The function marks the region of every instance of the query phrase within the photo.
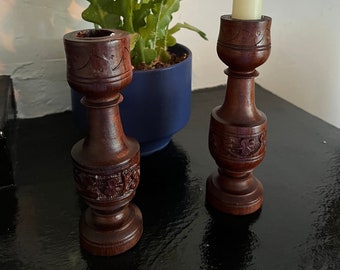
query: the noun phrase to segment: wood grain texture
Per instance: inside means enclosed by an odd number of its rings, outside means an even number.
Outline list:
[[[220,31],[217,46],[217,51],[220,58],[229,68],[225,72],[228,77],[225,98],[223,104],[214,108],[211,113],[209,136],[209,150],[218,167],[218,172],[210,175],[206,184],[206,202],[221,212],[236,215],[245,215],[253,213],[261,208],[263,201],[263,188],[261,183],[253,174],[253,170],[261,163],[265,155],[267,128],[267,116],[257,108],[255,102],[255,78],[259,73],[254,69],[263,64],[269,57],[271,45],[270,40],[270,34],[271,18],[263,16],[261,20],[248,21],[231,19],[231,16],[226,15],[221,17]]]
[[[128,33],[116,30],[96,29],[98,30],[85,30],[72,32],[65,35],[64,42],[67,59],[67,76],[70,86],[84,95],[82,102],[87,109],[87,136],[76,143],[73,147],[71,153],[74,169],[74,177],[78,191],[89,207],[81,217],[79,229],[81,247],[93,255],[104,256],[110,256],[122,253],[133,247],[139,240],[143,232],[142,215],[138,207],[130,202],[134,196],[139,183],[140,175],[140,152],[138,142],[134,139],[126,136],[122,127],[119,110],[119,105],[123,100],[120,91],[130,83],[132,78],[132,67],[130,62]]]

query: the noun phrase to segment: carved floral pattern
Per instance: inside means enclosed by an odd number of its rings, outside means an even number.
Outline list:
[[[75,167],[74,170],[75,180],[78,185],[78,188],[81,193],[87,197],[94,198],[97,200],[110,200],[118,198],[127,196],[136,190],[139,182],[140,174],[140,169],[138,165],[135,165],[130,167],[114,173],[112,174],[99,174],[94,173],[86,172]]]
[[[229,134],[225,134],[222,136],[217,134],[213,132],[210,133],[210,142],[212,151],[219,154],[226,158],[247,159],[253,158],[263,153],[265,146],[266,135],[265,130],[264,132],[250,136],[235,136]]]

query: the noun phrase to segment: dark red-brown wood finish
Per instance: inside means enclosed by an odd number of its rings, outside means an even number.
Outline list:
[[[270,32],[271,18],[264,16],[259,20],[233,20],[230,15],[225,15],[221,17],[220,31],[217,46],[218,57],[229,67],[225,72],[228,77],[225,99],[222,105],[214,108],[211,114],[209,136],[209,150],[218,167],[218,172],[211,174],[207,180],[206,187],[206,200],[208,204],[220,211],[235,215],[246,215],[254,212],[261,208],[263,201],[263,187],[259,180],[253,175],[253,171],[260,163],[264,159],[266,139],[267,121],[265,114],[257,109],[255,102],[255,79],[258,75],[256,68],[264,63],[269,57],[271,45]]]
[[[129,52],[129,37],[126,32],[115,30],[97,29],[71,32],[64,36],[64,43],[67,60],[67,78],[70,86],[84,95],[82,102],[87,107],[87,121],[88,129],[87,136],[74,145],[71,152],[74,168],[74,174],[77,190],[89,207],[81,217],[79,229],[81,247],[93,255],[108,256],[119,254],[133,247],[140,239],[143,229],[141,212],[138,207],[130,202],[135,195],[140,176],[140,155],[138,142],[134,139],[126,136],[122,127],[119,111],[119,104],[123,99],[119,92],[132,81],[132,69]]]

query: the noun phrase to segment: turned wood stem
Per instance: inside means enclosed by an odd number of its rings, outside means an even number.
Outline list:
[[[122,124],[120,119],[119,108],[118,102],[119,104],[122,99],[116,101],[112,104],[101,107],[90,105],[86,102],[86,98],[84,98],[83,103],[87,108],[87,120],[89,124],[88,127],[88,134],[85,140],[84,145],[84,149],[89,149],[98,153],[107,154],[112,157],[108,157],[100,155],[95,155],[104,160],[115,158],[117,158],[117,154],[127,151],[128,147],[128,142],[123,130]],[[114,144],[110,142],[115,142]]]
[[[222,119],[229,122],[231,124],[233,123],[240,126],[247,126],[254,123],[262,121],[262,115],[256,107],[255,102],[255,80],[253,76],[241,77],[233,77],[234,74],[228,70],[229,78],[227,84],[226,93],[225,97],[224,102],[220,108],[218,109],[217,114]]]

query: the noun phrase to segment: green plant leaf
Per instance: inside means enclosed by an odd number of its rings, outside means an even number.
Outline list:
[[[139,39],[139,35],[136,33],[131,33],[129,37],[130,37],[130,51],[134,49],[137,41]]]
[[[196,27],[193,26],[185,22],[183,23],[178,23],[170,29],[169,30],[168,34],[172,36],[174,34],[183,28],[193,31],[199,34],[203,39],[208,40],[206,34],[202,31]]]
[[[121,21],[120,14],[116,12],[114,12],[118,9],[116,7],[118,2],[117,1],[107,0],[86,0],[91,3],[90,4],[82,13],[82,18],[87,21],[92,22],[95,24],[99,25],[103,28],[112,28],[121,29]]]
[[[144,56],[146,60],[146,63],[150,63],[151,61],[157,57],[157,51],[153,49],[144,49]]]
[[[168,27],[172,19],[172,14],[178,10],[180,6],[179,3],[180,0],[154,0],[153,3],[152,12],[146,16],[145,25],[139,28],[140,38],[142,43],[145,48],[150,49],[156,50],[157,54],[155,58],[144,57],[145,64],[149,64],[157,58],[161,58],[161,53],[164,54],[164,48],[167,49],[167,41]]]

